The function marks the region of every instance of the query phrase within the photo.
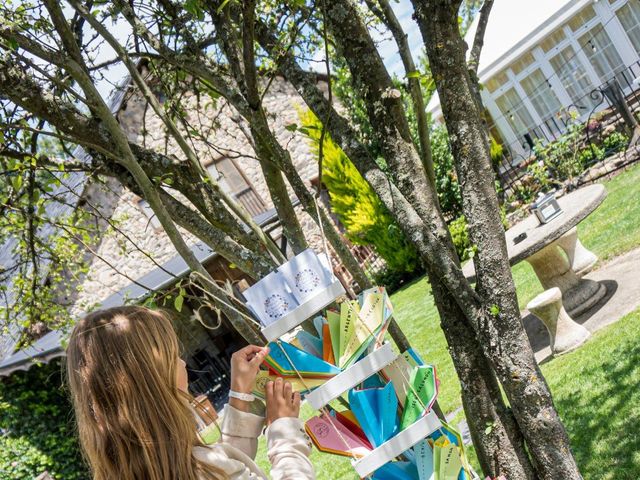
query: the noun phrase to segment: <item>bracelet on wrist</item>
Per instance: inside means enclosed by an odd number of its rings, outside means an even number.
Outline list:
[[[244,401],[248,402],[252,402],[255,400],[255,396],[252,394],[243,393],[232,390],[230,390],[229,393],[229,398],[233,398]]]

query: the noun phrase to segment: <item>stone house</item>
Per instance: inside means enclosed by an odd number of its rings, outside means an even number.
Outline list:
[[[72,304],[69,313],[72,318],[77,318],[98,306],[109,307],[142,300],[151,292],[166,291],[188,272],[186,265],[176,252],[147,203],[113,180],[103,184],[86,182],[82,175],[77,175],[75,189],[83,189],[81,204],[90,206],[100,212],[105,233],[89,257],[90,271],[76,289],[73,298],[64,300]],[[221,99],[214,102],[188,93],[181,99],[181,106],[187,113],[189,123],[210,134],[206,141],[194,141],[194,149],[213,177],[248,210],[255,220],[279,244],[284,246],[278,219],[259,165],[237,112]],[[190,379],[194,394],[207,394],[217,407],[225,400],[228,384],[229,355],[244,341],[225,323],[215,330],[204,328],[200,323],[189,318],[191,306],[188,301],[176,322],[190,372]],[[303,180],[311,186],[318,176],[316,155],[303,135],[286,127],[299,122],[298,113],[305,105],[290,84],[276,76],[264,98],[264,104],[273,130],[281,143],[288,149]],[[131,140],[170,155],[183,156],[174,142],[168,140],[161,121],[128,83],[112,100],[112,108]],[[50,331],[25,350],[15,351],[17,332],[4,338],[4,346],[0,343],[0,377],[31,366],[34,360],[44,361],[64,355],[64,332]],[[217,280],[229,280],[234,284],[244,288],[248,279],[209,248],[187,233],[182,233],[196,255]],[[314,248],[321,249],[320,233],[312,219],[297,204],[296,209],[307,239]],[[370,269],[381,266],[381,261],[369,248],[352,246],[353,252],[365,267]],[[351,280],[346,270],[338,264],[336,273],[347,286]],[[205,320],[216,323],[214,316],[207,313]],[[318,81],[324,86],[321,76]]]

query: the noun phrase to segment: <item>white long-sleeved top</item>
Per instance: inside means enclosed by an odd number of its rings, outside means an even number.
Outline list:
[[[211,446],[194,448],[194,454],[199,460],[216,466],[224,470],[230,480],[268,480],[267,476],[254,461],[257,449],[257,440],[263,429],[265,419],[258,415],[242,412],[227,404],[221,427],[222,437],[220,442]],[[268,455],[271,466],[271,480],[316,480],[312,464],[309,460],[312,444],[304,429],[302,421],[298,418],[281,418],[274,421],[266,430]]]

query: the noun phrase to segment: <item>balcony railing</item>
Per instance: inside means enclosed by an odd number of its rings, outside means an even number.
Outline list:
[[[640,106],[640,60],[611,75],[611,78],[579,99],[573,104],[564,108],[546,119],[540,124],[532,127],[525,132],[520,134],[518,141],[503,145],[504,153],[503,159],[498,168],[498,176],[505,191],[513,191],[513,187],[527,174],[527,168],[534,157],[533,147],[538,143],[547,144],[560,138],[572,123],[579,122],[585,122],[585,142],[590,142],[587,125],[596,112],[600,115],[599,123],[616,125],[624,120],[603,90],[613,81],[617,80],[629,107],[633,111],[637,111]]]
[[[248,187],[236,193],[235,192],[234,196],[239,203],[249,212],[252,217],[254,217],[266,211],[266,205],[251,187]]]

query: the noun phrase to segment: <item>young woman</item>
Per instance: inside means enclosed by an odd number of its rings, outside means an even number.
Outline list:
[[[243,480],[268,478],[254,462],[258,438],[266,419],[249,412],[249,402],[236,398],[230,399],[221,425],[222,441],[212,446],[203,445],[196,433],[196,421],[189,404],[185,364],[179,357],[178,339],[168,318],[161,313],[141,307],[126,306],[95,312],[78,323],[72,332],[67,351],[67,373],[77,421],[81,445],[92,471],[94,480]],[[281,480],[303,480],[316,478],[309,460],[311,445],[299,417],[300,395],[292,393],[291,384],[280,381],[268,383],[266,412],[268,456],[272,465],[271,478]],[[232,355],[231,382],[233,390],[241,394],[251,392],[259,366],[268,351],[258,346],[248,346]]]

